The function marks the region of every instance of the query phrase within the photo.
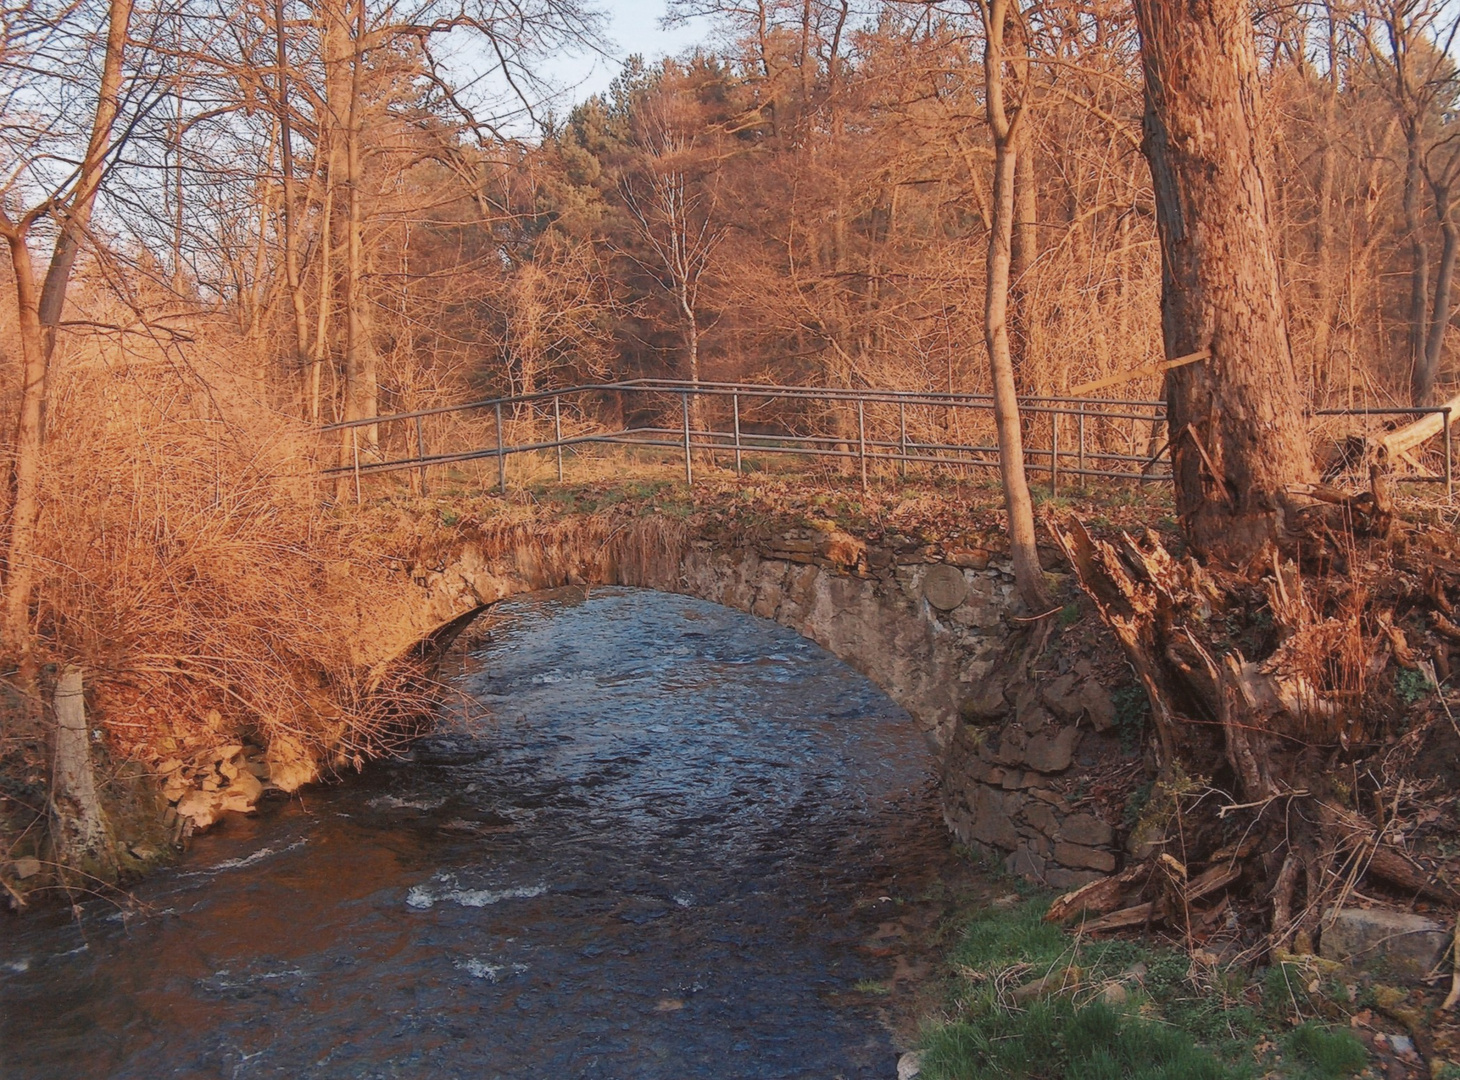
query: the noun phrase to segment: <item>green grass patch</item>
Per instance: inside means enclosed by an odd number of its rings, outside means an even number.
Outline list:
[[[1366,1064],[1366,1052],[1349,1031],[1310,1023],[1274,1038],[1273,1031],[1286,1027],[1281,1001],[1268,1008],[1263,980],[1251,981],[1242,972],[1196,967],[1185,953],[1139,941],[1079,939],[1043,919],[1048,901],[1037,897],[1006,907],[978,911],[964,923],[948,956],[953,975],[945,1018],[925,1029],[923,1074],[931,1080],[1239,1080],[1258,1077],[1334,1080],[1352,1075]],[[1042,979],[1042,992],[1032,994],[1026,989]]]

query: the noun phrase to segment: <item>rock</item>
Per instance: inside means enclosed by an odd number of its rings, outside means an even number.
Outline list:
[[[12,866],[15,877],[20,880],[25,880],[40,873],[41,865],[40,860],[32,856],[25,856],[14,860]]]
[[[1108,851],[1065,842],[1056,842],[1054,856],[1056,862],[1068,868],[1099,870],[1107,873],[1114,870],[1116,862],[1114,854]]]
[[[1115,711],[1113,700],[1103,686],[1092,680],[1087,680],[1081,688],[1080,697],[1084,710],[1096,732],[1103,733],[1111,729],[1115,722]]]
[[[222,797],[216,793],[194,789],[188,792],[178,803],[177,810],[178,816],[192,820],[195,830],[204,830],[216,821],[221,811]]]
[[[899,1057],[897,1064],[897,1080],[913,1080],[921,1074],[921,1064],[923,1057],[923,1051],[911,1051],[903,1054]]]
[[[968,593],[968,584],[961,571],[954,567],[943,564],[937,564],[930,567],[924,577],[922,585],[923,595],[933,607],[941,611],[952,611],[964,602]]]
[[[1090,814],[1077,814],[1067,818],[1061,823],[1058,838],[1069,843],[1091,847],[1103,847],[1111,843],[1114,837],[1112,828],[1103,821]]]
[[[1046,836],[1054,836],[1059,824],[1054,812],[1047,803],[1039,802],[1029,807],[1024,814],[1025,821]]]
[[[1113,982],[1106,985],[1102,990],[1100,996],[1102,1001],[1114,1007],[1119,1007],[1125,1005],[1128,999],[1128,993],[1125,987],[1119,982]]]
[[[960,568],[982,570],[988,567],[992,553],[982,548],[969,547],[967,548],[949,547],[944,550],[946,563]]]
[[[825,535],[820,553],[835,566],[845,569],[855,568],[866,556],[866,548],[863,542],[840,530],[834,529]]]
[[[1047,773],[1060,772],[1068,768],[1072,760],[1074,748],[1079,737],[1078,729],[1069,726],[1053,734],[1042,734],[1032,737],[1024,749],[1023,759],[1028,766],[1040,772]]]
[[[236,796],[241,796],[251,807],[263,794],[263,784],[249,771],[245,770],[238,773],[231,782],[228,789],[228,795],[231,799]]]
[[[1033,980],[1015,989],[1012,995],[1016,1002],[1023,1004],[1054,994],[1072,991],[1079,987],[1082,973],[1079,967],[1071,966],[1067,968],[1054,970],[1042,977]]]
[[[1423,916],[1384,909],[1344,908],[1330,914],[1330,923],[1321,935],[1320,955],[1326,959],[1362,965],[1381,960],[1405,974],[1424,975],[1438,964],[1448,944],[1448,930],[1440,922]]]
[[[1058,677],[1041,686],[1040,696],[1045,705],[1063,721],[1069,723],[1076,721],[1084,710],[1084,706],[1077,688],[1077,681],[1075,675],[1067,674]]]
[[[161,857],[162,852],[153,845],[145,842],[128,844],[128,851],[136,858],[145,862],[155,861]]]
[[[977,724],[985,724],[1003,719],[1009,709],[1003,686],[994,680],[984,682],[973,696],[964,700],[960,707],[960,714],[966,722]]]
[[[1016,848],[1020,840],[1005,804],[1005,796],[991,788],[982,785],[978,790],[973,808],[974,820],[970,831],[974,839],[986,844],[1008,850]]]
[[[1104,875],[1096,872],[1065,869],[1061,867],[1054,867],[1046,871],[1045,878],[1047,884],[1053,888],[1063,890],[1073,890],[1102,879]]]
[[[1012,875],[1037,882],[1044,881],[1045,860],[1026,845],[1021,844],[1019,848],[1005,860],[1005,870]]]

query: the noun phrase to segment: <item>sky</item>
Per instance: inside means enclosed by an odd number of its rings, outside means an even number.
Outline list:
[[[607,15],[611,55],[603,56],[590,53],[562,57],[547,67],[546,74],[553,83],[563,88],[562,110],[593,95],[606,90],[629,55],[640,53],[650,62],[659,57],[678,54],[705,40],[707,27],[703,19],[669,30],[662,29],[660,24],[665,12],[665,0],[599,0],[595,5]]]

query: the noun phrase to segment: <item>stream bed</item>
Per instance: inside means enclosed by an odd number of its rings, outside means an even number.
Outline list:
[[[513,601],[494,608],[491,634],[452,658],[453,699],[439,728],[408,754],[197,836],[182,863],[140,884],[129,904],[90,900],[78,919],[63,910],[7,920],[0,932],[0,1078],[314,1077],[511,1078],[892,1078],[898,1052],[883,1020],[902,933],[896,919],[955,860],[937,811],[930,754],[910,718],[871,683],[814,645],[776,624],[684,597],[618,588]]]

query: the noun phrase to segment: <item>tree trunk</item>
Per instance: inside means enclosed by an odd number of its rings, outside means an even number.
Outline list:
[[[1453,216],[1448,183],[1432,184],[1436,215],[1442,233],[1442,248],[1435,279],[1433,307],[1430,313],[1423,357],[1415,371],[1412,405],[1432,405],[1435,385],[1443,356],[1445,335],[1452,315],[1452,296],[1460,234]]]
[[[1162,316],[1166,355],[1181,356],[1209,348],[1209,360],[1167,372],[1166,385],[1177,509],[1189,542],[1200,555],[1231,565],[1243,565],[1284,532],[1288,485],[1309,481],[1314,474],[1270,234],[1268,194],[1260,148],[1258,75],[1250,14],[1244,0],[1136,0],[1146,85],[1145,152],[1151,164],[1163,261]]]
[[[68,869],[82,873],[89,879],[115,880],[117,871],[115,858],[110,848],[107,819],[98,795],[90,749],[90,737],[85,712],[83,677],[80,667],[66,665],[55,688],[54,707],[56,722],[52,799],[56,861]]]
[[[1411,260],[1408,345],[1407,354],[1411,375],[1411,404],[1418,406],[1428,404],[1429,388],[1424,385],[1425,349],[1428,336],[1429,300],[1429,253],[1420,206],[1422,195],[1422,157],[1420,121],[1418,117],[1410,117],[1405,125],[1406,149],[1406,164],[1403,203],[1406,230],[1409,235]]]
[[[1016,385],[1009,340],[1008,315],[1015,200],[1016,140],[1020,111],[1014,111],[1012,121],[1005,103],[1004,64],[1004,30],[1009,0],[994,0],[984,6],[986,109],[995,149],[991,226],[987,258],[986,339],[992,376],[994,413],[998,435],[1000,466],[1017,589],[1025,605],[1034,613],[1043,613],[1051,606],[1037,550],[1032,501],[1025,472]]]
[[[32,560],[39,506],[39,476],[47,362],[44,331],[39,316],[39,299],[32,261],[24,233],[15,232],[8,236],[14,278],[23,362],[22,393],[16,434],[10,540],[6,556],[5,633],[7,651],[18,660],[21,685],[32,689],[36,675],[30,628],[30,598],[35,578]]]
[[[25,229],[8,236],[14,268],[24,367],[20,407],[13,447],[13,497],[9,541],[6,552],[5,645],[18,660],[21,686],[33,687],[36,673],[30,628],[30,604],[35,582],[34,552],[40,504],[39,488],[49,364],[70,278],[102,182],[107,172],[114,123],[119,112],[123,61],[132,8],[131,0],[111,0],[102,75],[88,146],[70,198],[57,206],[60,228],[44,282],[37,296]]]
[[[1034,165],[1032,130],[1027,117],[1018,126],[1013,151],[1016,161],[1014,176],[1014,196],[1015,208],[1012,238],[1010,279],[1011,321],[1013,329],[1012,354],[1017,387],[1025,394],[1036,394],[1049,387],[1042,387],[1034,366],[1037,360],[1036,339],[1037,326],[1032,309],[1033,268],[1039,254],[1037,189]]]
[[[288,83],[288,70],[285,41],[283,0],[274,0],[276,58],[277,70],[276,75],[280,132],[280,159],[283,191],[282,220],[286,285],[290,294],[294,329],[293,367],[302,384],[300,388],[301,406],[312,420],[318,417],[313,412],[314,373],[310,364],[307,304],[300,272],[296,196]]]

